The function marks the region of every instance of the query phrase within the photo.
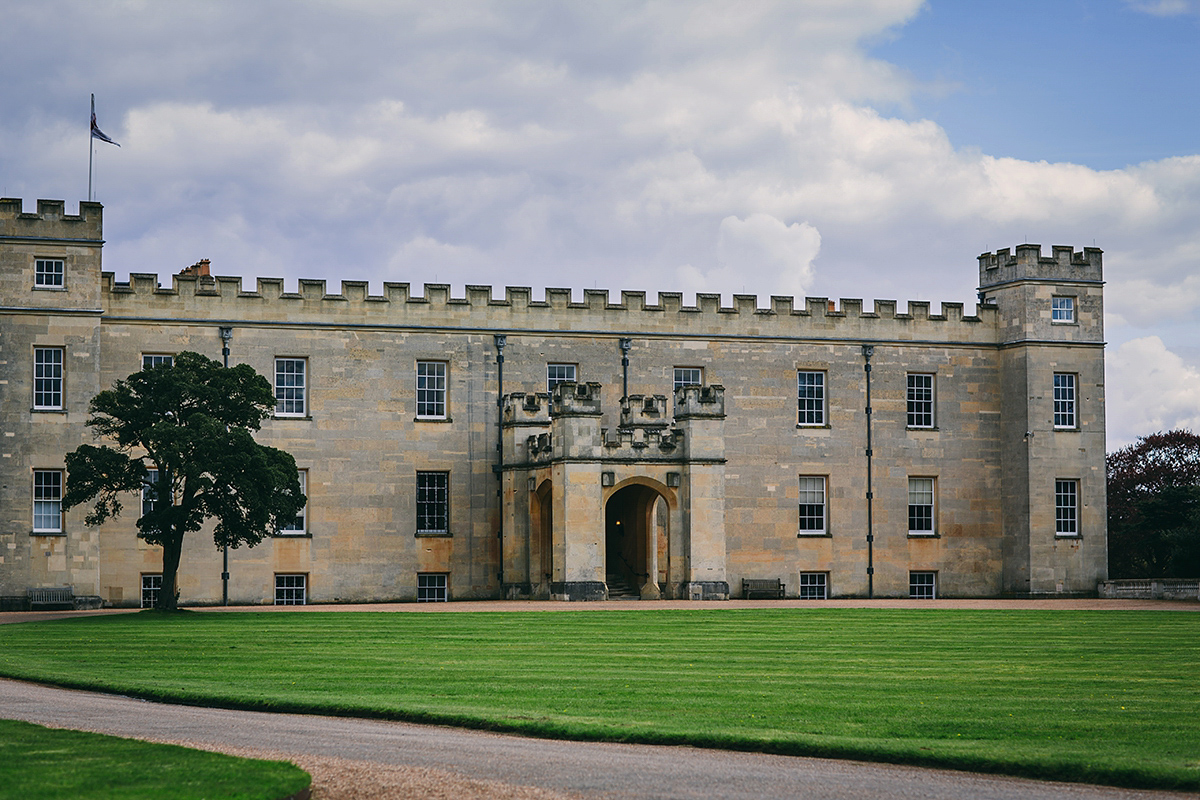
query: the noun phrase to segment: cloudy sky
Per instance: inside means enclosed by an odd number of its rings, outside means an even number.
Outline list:
[[[204,257],[225,275],[370,280],[377,293],[385,280],[469,284],[550,286],[667,291],[776,294],[974,303],[978,253],[1027,242],[1101,247],[1105,252],[1110,450],[1157,430],[1200,422],[1200,0],[1010,0],[975,4],[953,0],[819,0],[768,2],[306,2],[5,2],[0,38],[7,76],[0,84],[0,196],[66,199],[70,210],[87,194],[88,96],[95,92],[100,126],[122,148],[96,143],[94,191],[105,210],[105,266],[123,279],[132,271],[168,275]]]

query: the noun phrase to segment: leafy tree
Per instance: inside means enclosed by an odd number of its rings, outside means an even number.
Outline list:
[[[1107,464],[1110,575],[1126,578],[1193,577],[1200,574],[1200,437],[1187,430],[1176,430],[1139,438],[1138,442],[1108,455]]]
[[[283,451],[256,443],[252,436],[276,404],[270,383],[246,364],[229,367],[191,351],[177,354],[172,365],[160,365],[139,371],[92,398],[88,424],[98,436],[111,440],[115,446],[82,445],[66,457],[67,489],[63,502],[65,508],[96,501],[85,523],[96,526],[121,513],[121,496],[146,486],[149,469],[158,469],[158,482],[146,488],[154,506],[138,519],[139,538],[163,547],[163,577],[158,607],[176,608],[176,580],[184,534],[198,530],[208,517],[217,519],[212,536],[217,547],[253,546],[295,518],[305,504],[293,456]]]

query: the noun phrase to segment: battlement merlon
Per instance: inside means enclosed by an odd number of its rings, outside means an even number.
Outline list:
[[[724,386],[716,384],[707,386],[699,386],[693,385],[683,386],[675,390],[675,420],[680,421],[690,419],[725,419]]]
[[[550,394],[540,392],[532,393],[514,392],[503,396],[502,402],[503,424],[505,428],[526,426],[535,427],[546,427],[550,425]]]
[[[1051,246],[1051,257],[1043,257],[1038,243],[1017,245],[1014,252],[1007,248],[979,255],[979,290],[983,291],[996,286],[1019,281],[1103,283],[1102,250],[1094,247],[1084,248],[1082,252],[1076,252],[1072,246]]]
[[[577,416],[596,417],[602,416],[601,401],[602,384],[595,382],[581,383],[565,382],[554,385],[551,397],[550,416],[555,417]]]
[[[638,395],[631,395],[622,401],[619,427],[623,429],[634,428],[664,428],[668,426],[669,420],[667,413],[667,398],[663,395]]]
[[[40,240],[53,240],[102,244],[102,204],[84,201],[79,204],[80,213],[76,215],[65,214],[65,201],[38,199],[36,213],[23,213],[23,201],[18,198],[0,198],[0,238],[24,238]]]

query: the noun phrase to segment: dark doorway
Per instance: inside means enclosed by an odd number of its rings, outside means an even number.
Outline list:
[[[530,539],[530,551],[528,555],[530,590],[533,597],[549,598],[553,572],[553,532],[552,483],[547,480],[542,482],[533,496],[531,515],[533,530]]]
[[[634,484],[620,489],[609,498],[605,508],[606,537],[605,542],[606,574],[610,599],[630,598],[656,599],[660,596],[658,586],[661,572],[667,568],[666,503],[658,492],[649,486]]]

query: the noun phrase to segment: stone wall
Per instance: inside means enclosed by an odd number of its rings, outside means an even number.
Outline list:
[[[894,301],[843,300],[772,298],[768,309],[741,295],[727,308],[705,293],[687,307],[681,295],[622,292],[614,303],[607,292],[548,289],[539,301],[528,288],[508,287],[498,300],[490,287],[471,287],[458,299],[443,285],[426,285],[418,298],[407,284],[385,284],[382,296],[370,296],[365,282],[343,281],[336,295],[321,281],[300,281],[294,293],[276,279],[259,279],[249,292],[234,277],[175,276],[166,288],[152,275],[134,274],[127,284],[100,273],[99,207],[86,204],[81,218],[63,217],[59,203],[22,216],[0,201],[0,283],[7,312],[0,326],[0,419],[5,434],[0,495],[0,595],[19,594],[28,586],[64,584],[118,606],[138,603],[141,575],[159,571],[160,553],[135,538],[136,496],[130,496],[127,514],[96,531],[82,526],[83,509],[67,514],[64,537],[30,536],[31,469],[61,467],[64,454],[92,437],[85,426],[87,402],[96,392],[140,368],[143,355],[193,350],[220,359],[220,327],[231,327],[230,358],[273,378],[276,357],[306,360],[306,414],[267,420],[258,439],[291,452],[307,475],[307,531],[230,553],[230,602],[271,603],[276,573],[306,574],[310,602],[408,600],[417,597],[417,573],[447,573],[451,599],[499,597],[513,574],[528,567],[541,545],[507,544],[503,526],[529,517],[542,483],[600,485],[605,470],[666,485],[668,471],[683,475],[669,523],[690,531],[691,568],[719,569],[736,594],[743,578],[779,578],[796,597],[802,572],[826,572],[832,596],[859,596],[867,593],[866,386],[861,345],[872,344],[874,593],[878,596],[908,596],[910,570],[937,572],[938,593],[949,596],[1093,592],[1105,573],[1103,362],[1098,252],[1056,248],[1050,260],[1024,245],[1015,256],[982,257],[980,272],[987,302],[967,316],[961,304],[910,302],[902,314]],[[578,382],[595,385],[593,431],[603,439],[600,462],[555,463],[504,484],[497,476],[500,406],[494,334],[506,334],[503,394],[523,392],[537,409],[511,412],[521,433],[505,440],[505,463],[527,458],[525,438],[550,430],[546,364],[575,364]],[[677,413],[673,367],[698,368],[706,385],[724,385],[720,475],[702,465],[653,469],[616,456],[649,434],[620,438],[622,378],[620,339],[630,339],[629,395],[669,398],[626,419],[663,418],[663,438],[697,425]],[[594,581],[603,574],[604,494],[554,509],[557,583]],[[37,344],[66,347],[68,403],[60,414],[30,413],[31,348]],[[219,603],[221,556],[203,531],[186,542],[180,584],[183,602]],[[417,472],[448,473],[450,525],[445,535],[418,535],[415,516]],[[421,419],[416,410],[417,361],[446,364],[447,418]],[[825,479],[829,525],[817,536],[798,530],[799,477]],[[1068,432],[1049,425],[1054,372],[1079,376],[1079,425]],[[797,371],[825,374],[824,424],[797,424]],[[908,532],[909,478],[933,480],[936,524],[929,536]],[[1080,481],[1080,534],[1055,535],[1054,479]],[[32,290],[32,258],[52,252],[71,259],[66,290],[53,295]],[[933,375],[934,425],[907,425],[907,375]],[[1076,325],[1051,325],[1050,299],[1065,290],[1078,297]],[[31,239],[39,225],[61,241]],[[700,444],[684,435],[679,451]],[[626,466],[605,469],[606,457]]]

